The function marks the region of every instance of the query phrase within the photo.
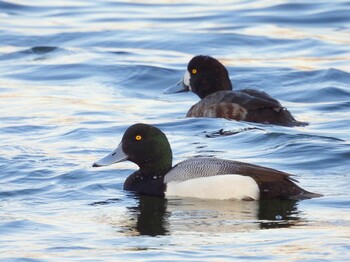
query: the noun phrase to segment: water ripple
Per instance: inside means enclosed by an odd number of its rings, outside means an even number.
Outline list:
[[[1,258],[13,260],[43,260],[68,258],[72,260],[137,260],[141,261],[188,260],[259,260],[280,261],[288,253],[291,260],[319,260],[340,261],[347,260],[349,215],[349,168],[350,150],[349,122],[350,92],[349,41],[350,5],[348,1],[320,1],[316,3],[255,1],[218,2],[202,1],[183,2],[179,1],[55,1],[0,1],[0,60],[2,64],[0,71],[0,151],[0,202]],[[91,164],[115,148],[127,127],[136,122],[153,124],[162,129],[168,137],[174,154],[174,163],[193,156],[212,156],[260,164],[295,174],[304,189],[325,194],[323,198],[298,202],[278,201],[242,203],[188,199],[164,199],[135,195],[122,189],[124,181],[138,167],[126,161],[109,168],[93,169]],[[199,98],[192,93],[165,95],[161,91],[180,80],[191,57],[197,54],[207,54],[218,58],[226,65],[235,89],[254,88],[267,92],[278,99],[300,120],[310,122],[308,127],[291,128],[207,118],[185,118],[186,112]]]

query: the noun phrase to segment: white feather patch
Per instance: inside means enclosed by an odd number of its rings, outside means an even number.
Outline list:
[[[184,85],[188,86],[190,91],[192,91],[190,84],[190,80],[191,76],[189,72],[187,70],[184,75],[183,80]]]
[[[242,200],[246,199],[259,200],[260,191],[258,186],[254,179],[248,176],[245,176],[233,174],[228,174],[226,175],[221,175],[197,178],[184,181],[175,181],[167,183],[166,196],[191,197],[211,199],[225,200],[232,199]]]

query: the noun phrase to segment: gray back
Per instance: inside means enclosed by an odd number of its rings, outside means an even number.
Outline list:
[[[174,166],[169,172],[165,175],[164,182],[167,183],[174,181],[184,181],[196,178],[212,176],[228,174],[236,174],[250,176],[255,179],[264,180],[269,180],[290,179],[290,174],[286,173],[273,169],[251,164],[237,161],[227,160],[220,159],[211,157],[199,157],[197,158],[191,158],[183,161]]]

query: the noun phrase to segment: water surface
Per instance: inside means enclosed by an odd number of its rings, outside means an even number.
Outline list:
[[[215,1],[113,1],[9,1],[0,1],[0,151],[0,258],[6,260],[53,261],[57,260],[118,261],[223,261],[227,260],[298,261],[347,261],[350,253],[350,173],[349,169],[350,81],[350,4],[346,1],[321,1],[314,3],[287,1]],[[115,148],[126,128],[137,121],[156,125],[166,133],[172,146],[175,163],[192,156],[212,156],[260,164],[295,174],[304,189],[324,194],[323,198],[301,201],[272,201],[248,202],[187,199],[165,199],[134,195],[122,190],[124,179],[137,168],[134,164],[126,162],[113,167],[94,169],[90,165]],[[301,121],[311,122],[307,127],[290,128],[217,119],[186,119],[186,111],[199,99],[193,94],[163,95],[162,91],[182,77],[188,61],[196,54],[211,55],[221,60],[228,68],[235,89],[254,88],[267,92],[279,100]]]

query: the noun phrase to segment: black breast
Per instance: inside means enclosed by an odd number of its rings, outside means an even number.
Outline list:
[[[124,190],[131,191],[132,191],[139,194],[144,194],[149,195],[160,196],[164,197],[165,186],[164,181],[164,176],[154,175],[147,175],[141,174],[138,170],[131,175],[127,178],[124,184]]]

